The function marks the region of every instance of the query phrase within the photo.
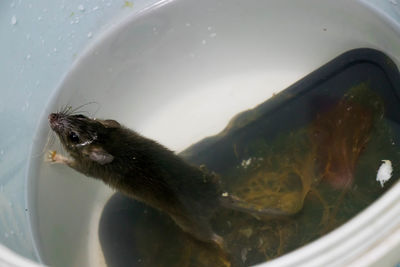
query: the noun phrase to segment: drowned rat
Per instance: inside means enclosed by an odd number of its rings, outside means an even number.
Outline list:
[[[62,163],[88,176],[99,179],[128,196],[145,203],[168,214],[183,231],[202,241],[216,243],[219,247],[224,248],[223,239],[212,230],[209,220],[215,211],[220,208],[233,209],[256,215],[285,215],[282,211],[274,209],[256,210],[246,207],[245,202],[224,192],[220,186],[218,175],[201,168],[189,164],[171,151],[154,141],[144,137],[113,120],[106,120],[92,119],[82,115],[70,115],[64,112],[50,114],[48,118],[50,125],[71,157],[66,157],[53,151],[49,154],[49,160],[54,163]]]

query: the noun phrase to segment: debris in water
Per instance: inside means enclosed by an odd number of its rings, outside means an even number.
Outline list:
[[[241,251],[241,258],[243,263],[247,260],[247,256],[248,250],[247,248],[243,248]]]
[[[246,238],[250,238],[252,236],[253,232],[252,228],[249,227],[249,228],[239,230],[239,234],[240,233],[246,237]]]
[[[241,161],[243,162],[241,163],[242,167],[246,169],[251,163],[252,159],[250,158],[246,160]]]
[[[382,162],[383,162],[378,171],[376,180],[381,183],[381,187],[383,187],[385,182],[386,182],[391,178],[393,169],[392,166],[392,164],[390,160],[382,160]]]
[[[124,3],[123,7],[126,8],[133,8],[133,3],[130,1],[124,1]]]

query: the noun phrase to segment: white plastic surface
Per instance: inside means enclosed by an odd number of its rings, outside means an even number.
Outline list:
[[[309,0],[287,1],[278,0],[266,1],[213,0],[139,1],[128,2],[112,0],[98,1],[15,1],[0,2],[0,78],[1,82],[0,119],[2,126],[0,133],[0,243],[26,257],[37,260],[26,215],[31,218],[36,244],[43,259],[55,266],[97,266],[104,264],[96,235],[96,227],[102,206],[112,192],[102,185],[66,169],[45,167],[40,156],[47,133],[45,114],[64,104],[76,105],[91,101],[101,104],[97,116],[112,117],[176,150],[180,150],[192,142],[219,131],[234,114],[257,104],[341,53],[353,48],[370,47],[384,51],[399,64],[400,58],[399,6],[395,0],[347,1]],[[399,184],[390,193],[348,224],[310,245],[270,263],[276,266],[321,266],[351,264],[383,266],[392,266],[398,259],[398,255],[390,251],[400,246],[391,237],[399,226]],[[23,266],[23,262],[0,247],[0,257],[6,257],[2,262]],[[35,147],[31,156],[28,149],[33,143]],[[34,139],[35,129],[39,130],[39,137]],[[28,189],[29,197],[25,207],[25,196]],[[145,10],[159,1],[158,6]],[[28,160],[33,164],[28,172]]]

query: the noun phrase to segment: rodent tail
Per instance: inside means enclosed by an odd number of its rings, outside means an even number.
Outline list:
[[[243,200],[236,196],[232,195],[227,195],[225,194],[220,197],[220,202],[222,206],[226,208],[235,210],[253,215],[258,216],[285,216],[294,215],[287,212],[277,208],[259,208],[255,206],[255,205]]]

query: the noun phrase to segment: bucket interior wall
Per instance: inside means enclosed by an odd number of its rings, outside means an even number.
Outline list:
[[[385,1],[380,8],[390,18],[386,20],[369,8],[382,3],[375,1],[356,1],[319,1],[315,0],[285,1],[249,1],[229,0],[213,1],[177,0],[164,1],[150,8],[156,1],[137,1],[133,7],[124,7],[122,2],[88,3],[83,11],[79,9],[80,1],[64,2],[52,1],[18,3],[14,0],[0,5],[0,35],[8,37],[0,43],[0,58],[7,59],[0,63],[1,90],[0,109],[2,128],[0,135],[0,243],[26,257],[37,260],[36,249],[44,262],[56,266],[100,266],[105,264],[97,234],[98,220],[104,204],[113,192],[101,183],[87,178],[68,169],[43,164],[44,148],[48,138],[47,114],[64,105],[76,106],[89,102],[97,102],[86,109],[98,117],[113,118],[178,152],[202,138],[219,132],[233,115],[259,104],[336,56],[352,48],[369,47],[383,51],[399,65],[400,59],[400,38],[398,25],[392,21],[400,21],[399,8]],[[110,25],[111,21],[123,21],[117,25]]]

